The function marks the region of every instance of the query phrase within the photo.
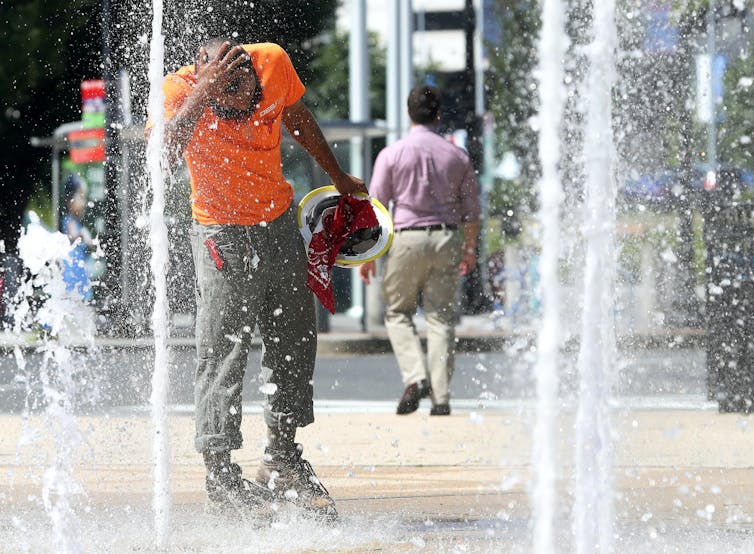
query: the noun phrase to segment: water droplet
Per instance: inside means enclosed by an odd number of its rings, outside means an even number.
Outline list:
[[[278,389],[278,386],[274,383],[267,383],[259,387],[259,391],[264,394],[267,395],[274,395]]]

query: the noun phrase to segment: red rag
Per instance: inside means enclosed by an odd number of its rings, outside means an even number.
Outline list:
[[[307,286],[315,294],[322,304],[331,314],[335,314],[335,305],[331,271],[339,251],[349,235],[361,229],[378,226],[378,221],[370,200],[366,199],[358,199],[352,196],[342,195],[332,215],[325,214],[322,221],[323,229],[313,234],[307,250],[308,264]]]

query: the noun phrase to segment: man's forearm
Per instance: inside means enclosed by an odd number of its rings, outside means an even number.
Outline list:
[[[200,86],[196,86],[176,114],[171,119],[166,122],[165,131],[165,140],[171,162],[177,161],[185,150],[194,133],[197,123],[203,114],[206,107],[206,100],[207,96],[204,90]]]
[[[343,171],[337,161],[318,124],[309,110],[302,106],[296,106],[296,110],[284,118],[283,122],[286,128],[293,138],[307,151],[323,170],[328,175],[333,179]]]

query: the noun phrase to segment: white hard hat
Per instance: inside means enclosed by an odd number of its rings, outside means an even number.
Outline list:
[[[355,197],[361,199],[369,199],[378,221],[378,226],[374,227],[361,229],[349,235],[336,257],[335,265],[342,267],[350,267],[372,261],[380,257],[387,252],[392,242],[394,232],[392,220],[387,210],[378,200],[363,193],[355,193]],[[330,209],[334,211],[341,195],[333,184],[312,190],[299,203],[296,222],[308,248],[313,234],[322,228],[322,218]]]

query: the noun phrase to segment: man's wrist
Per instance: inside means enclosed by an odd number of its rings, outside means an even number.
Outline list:
[[[198,103],[205,107],[209,104],[210,99],[213,94],[213,83],[204,80],[200,80],[194,85],[192,92]]]

